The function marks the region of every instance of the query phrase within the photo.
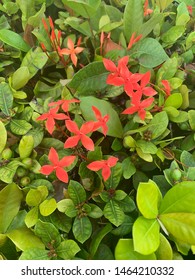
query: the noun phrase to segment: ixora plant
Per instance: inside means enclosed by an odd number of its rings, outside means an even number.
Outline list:
[[[98,259],[154,260],[193,259],[195,252],[195,97],[194,84],[195,66],[194,62],[195,52],[195,8],[193,0],[178,1],[168,0],[118,0],[102,1],[42,0],[14,1],[4,0],[0,6],[0,210],[0,258],[25,260]]]

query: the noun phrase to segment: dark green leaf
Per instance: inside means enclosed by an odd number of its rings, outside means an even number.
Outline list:
[[[80,243],[84,243],[90,237],[92,233],[92,225],[88,217],[80,217],[82,218],[76,217],[74,221],[72,229],[75,239],[79,241]]]
[[[7,116],[10,116],[10,109],[12,108],[13,102],[13,94],[10,87],[7,83],[3,83],[3,81],[0,85],[0,108],[3,113]]]
[[[124,220],[125,216],[124,213],[119,206],[119,204],[113,200],[109,200],[111,201],[107,202],[105,206],[103,211],[105,218],[107,218],[110,222],[116,226],[118,226],[122,224]]]
[[[82,185],[78,182],[71,180],[70,181],[68,187],[68,192],[70,197],[74,203],[76,205],[77,205],[85,201],[86,199],[86,193]]]

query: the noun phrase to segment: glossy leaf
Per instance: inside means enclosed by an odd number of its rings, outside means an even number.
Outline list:
[[[45,200],[39,205],[39,208],[41,215],[46,216],[48,216],[56,210],[57,206],[56,200],[53,198]]]
[[[66,0],[62,0],[62,1],[65,5],[73,10],[77,13],[85,18],[89,18],[95,13],[99,6],[101,2],[100,0],[94,1],[95,0],[91,1],[82,0],[76,1]]]
[[[148,181],[150,182],[143,183],[145,182],[141,182],[138,187],[136,200],[139,210],[145,218],[150,219],[154,219],[156,218],[158,214],[158,210],[160,202],[162,198],[162,196],[158,187],[154,181],[150,180]]]
[[[162,201],[159,211],[160,214],[171,213],[183,212],[186,213],[195,212],[195,193],[194,182],[186,181],[187,182],[184,181],[176,185],[169,190],[165,195]]]
[[[29,211],[26,215],[25,219],[25,223],[28,228],[32,227],[36,224],[38,220],[39,212],[38,206],[36,206],[31,209]]]
[[[30,135],[26,135],[21,138],[21,139],[18,147],[19,151],[20,158],[22,159],[26,158],[30,156],[34,147],[34,140],[32,136]]]
[[[168,121],[168,117],[166,113],[167,112],[162,112],[158,113],[154,116],[149,125],[149,129],[152,133],[152,139],[158,138],[158,137],[164,133],[167,128],[169,120]]]
[[[103,116],[107,114],[109,115],[109,119],[107,123],[108,129],[107,135],[115,137],[122,138],[123,133],[123,129],[118,115],[116,111],[112,107],[110,103],[104,100],[98,99],[94,97],[84,97],[80,98],[81,101],[80,106],[82,113],[84,117],[87,121],[90,120],[96,120],[92,109],[89,109],[93,106],[97,107],[100,112],[101,112]]]
[[[1,167],[0,168],[0,177],[1,181],[5,182],[6,183],[12,183],[13,181],[14,176],[18,167],[18,166],[22,165],[21,162],[17,161],[18,160],[14,160],[5,165]]]
[[[40,238],[47,248],[49,248],[50,244],[52,244],[54,248],[58,247],[60,245],[61,241],[61,237],[59,232],[55,226],[52,223],[44,222],[40,220],[36,223],[34,230],[35,234]]]
[[[168,213],[164,214],[164,213],[159,215],[159,218],[163,225],[166,229],[168,233],[172,235],[180,241],[184,243],[185,243],[193,245],[195,244],[195,230],[194,232],[195,224],[195,213],[191,213],[178,212],[174,213]]]
[[[72,200],[67,198],[68,199],[64,199],[60,200],[57,204],[57,207],[59,211],[65,213],[67,216],[72,218],[76,216],[78,211],[75,206]]]
[[[118,260],[156,260],[155,254],[153,253],[149,255],[144,255],[139,253],[134,250],[133,239],[119,239],[119,240],[115,248],[115,259]]]
[[[10,128],[13,133],[17,135],[23,135],[27,133],[32,127],[32,125],[28,122],[24,120],[22,120],[12,119],[10,123]]]
[[[0,233],[5,233],[12,221],[17,214],[20,208],[20,206],[23,196],[22,192],[18,187],[16,184],[12,183],[13,184],[8,185],[1,190],[0,193],[0,221],[1,219],[0,228]]]
[[[130,157],[127,157],[127,158],[123,160],[122,164],[123,176],[126,179],[132,178],[131,177],[134,173],[135,175],[136,169],[133,163],[132,162]]]
[[[40,204],[47,196],[48,195],[48,191],[46,186],[39,186],[38,188],[34,189],[30,189],[26,196],[26,203],[30,206],[36,206]]]
[[[183,26],[174,26],[172,27],[161,36],[162,41],[168,45],[170,44],[171,45],[175,43],[183,34],[185,30],[185,27]]]
[[[188,113],[189,119],[189,123],[192,130],[195,131],[195,110],[189,110]]]
[[[0,123],[0,153],[3,151],[6,145],[7,141],[7,132],[3,123],[2,122],[1,120]]]
[[[7,83],[2,82],[1,84],[0,82],[0,109],[6,116],[10,116],[10,109],[12,108],[13,102],[13,94],[10,87]]]
[[[32,248],[25,250],[21,255],[18,260],[50,260],[50,257],[48,255],[48,250],[36,248]]]
[[[134,223],[133,228],[133,239],[134,247],[135,251],[139,252],[140,254],[147,255],[154,253],[158,248],[160,243],[160,233],[159,231],[160,227],[156,219],[147,219],[140,215]]]
[[[5,29],[1,29],[0,32],[0,40],[7,44],[8,45],[13,47],[19,50],[26,52],[30,49],[30,47],[23,39],[20,35],[10,30]]]
[[[117,226],[121,225],[124,220],[125,216],[124,213],[119,206],[118,203],[113,200],[109,200],[111,201],[107,202],[105,206],[103,211],[105,218],[107,218],[110,222],[116,226]]]
[[[79,246],[78,245],[74,240],[69,239],[67,240],[62,241],[58,247],[56,248],[56,252],[58,256],[62,258],[64,260],[69,260],[73,259],[73,258],[80,250]]]
[[[160,244],[156,252],[155,253],[157,257],[158,260],[172,260],[173,258],[173,251],[171,245],[167,239],[163,234],[160,234]]]
[[[11,79],[12,87],[16,90],[17,90],[25,86],[29,80],[30,76],[30,74],[28,68],[29,67],[24,66],[19,68],[14,72],[14,73]]]
[[[70,181],[68,187],[68,192],[70,197],[74,203],[76,205],[77,205],[85,201],[86,199],[86,193],[82,185],[78,182],[71,180]]]
[[[76,217],[73,224],[72,229],[75,239],[79,241],[80,243],[84,243],[90,237],[92,233],[92,225],[88,217],[80,217],[82,218]]]

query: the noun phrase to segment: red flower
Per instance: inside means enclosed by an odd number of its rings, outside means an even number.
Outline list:
[[[64,123],[66,123],[66,126],[69,131],[75,134],[74,136],[71,136],[65,141],[64,146],[66,148],[71,148],[77,146],[78,142],[81,141],[82,145],[88,150],[94,150],[94,144],[93,142],[86,134],[93,132],[94,124],[94,122],[90,121],[83,124],[80,129],[79,129],[77,125],[74,121],[70,120],[68,120]]]
[[[132,48],[130,47],[134,46],[132,45],[139,41],[142,37],[142,34],[141,34],[135,38],[136,32],[134,32],[131,37],[127,48],[128,50]]]
[[[76,46],[78,47],[74,48],[74,44],[71,38],[68,38],[67,45],[68,48],[64,48],[62,49],[58,48],[58,52],[60,56],[65,55],[69,55],[71,59],[71,60],[76,67],[77,64],[77,57],[76,55],[80,53],[85,49],[81,47]]]
[[[54,171],[56,172],[56,175],[59,180],[66,183],[68,182],[68,175],[64,168],[70,166],[74,161],[76,157],[77,156],[64,156],[60,161],[58,155],[55,149],[52,147],[49,152],[49,153],[48,157],[51,163],[51,165],[45,165],[41,167],[40,172],[45,175],[49,175],[50,174]]]
[[[153,103],[154,99],[153,97],[145,99],[146,100],[141,101],[142,93],[138,91],[138,92],[133,94],[131,101],[131,107],[128,108],[123,111],[122,114],[133,114],[137,112],[139,116],[143,121],[145,118],[146,113],[145,108],[149,107],[152,103]]]
[[[152,13],[153,11],[153,10],[148,8],[149,5],[148,0],[145,0],[144,7],[144,16],[146,16]]]
[[[170,95],[171,89],[170,85],[168,81],[169,80],[162,80],[161,82],[163,85],[163,91],[166,93],[167,97]]]
[[[92,106],[92,109],[94,113],[97,120],[97,122],[94,122],[94,131],[100,128],[101,126],[104,136],[106,136],[108,129],[107,124],[106,124],[109,119],[109,115],[108,114],[103,117],[102,116],[100,111],[94,106]]]
[[[112,156],[106,160],[103,160],[95,161],[87,165],[88,169],[92,170],[93,171],[97,171],[101,169],[102,169],[102,176],[105,182],[110,176],[111,174],[111,167],[115,166],[118,160],[118,158]]]
[[[77,99],[72,98],[74,99],[66,100],[59,100],[56,102],[52,102],[47,105],[52,106],[53,106],[57,105],[59,108],[60,104],[64,112],[68,112],[69,108],[69,104],[72,103],[78,103],[81,101]]]
[[[123,73],[123,68],[127,65],[129,58],[130,57],[126,56],[122,58],[118,61],[118,66],[117,66],[109,59],[103,58],[103,62],[106,69],[107,70],[111,72],[111,74],[109,74],[107,78],[106,83],[111,85],[120,86],[124,84],[124,80],[121,74],[122,71]]]
[[[54,130],[55,123],[55,119],[59,120],[63,120],[68,119],[70,118],[63,113],[61,113],[57,114],[58,108],[57,106],[56,108],[54,108],[50,109],[48,113],[45,113],[38,117],[37,120],[47,120],[46,123],[46,128],[50,134],[52,134]]]
[[[142,93],[143,94],[146,96],[153,96],[157,94],[157,92],[151,87],[146,87],[146,85],[148,85],[150,81],[151,75],[149,70],[147,73],[146,71],[146,73],[142,75],[142,77],[140,81],[140,86],[138,86],[137,90],[140,90]]]

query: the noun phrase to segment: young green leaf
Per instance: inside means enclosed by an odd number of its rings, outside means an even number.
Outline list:
[[[73,258],[80,250],[80,249],[77,243],[73,240],[69,239],[70,240],[65,240],[61,242],[59,246],[56,248],[56,252],[58,256],[62,258],[64,260],[69,260],[73,259]]]
[[[10,30],[5,29],[1,29],[0,32],[0,40],[7,44],[8,45],[25,52],[28,52],[30,48],[30,47],[23,39],[20,35]]]
[[[0,153],[3,151],[6,145],[7,141],[7,132],[3,123],[2,122],[1,120],[0,123]]]
[[[39,205],[39,209],[42,216],[48,216],[56,210],[57,206],[56,200],[53,198],[45,200]]]
[[[18,147],[19,151],[20,158],[22,159],[26,158],[30,156],[34,147],[34,140],[32,136],[30,135],[26,135],[21,138],[21,139]]]

